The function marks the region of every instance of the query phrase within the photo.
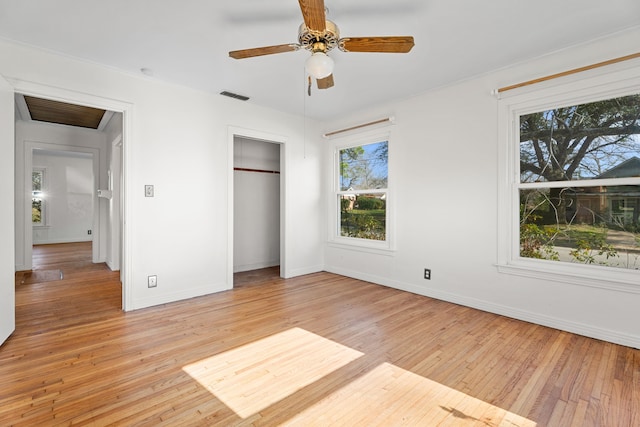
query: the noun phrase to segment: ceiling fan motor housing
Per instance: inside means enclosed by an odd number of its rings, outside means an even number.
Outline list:
[[[339,40],[339,30],[337,25],[331,21],[326,20],[325,30],[322,32],[314,31],[308,28],[304,23],[299,26],[299,36],[298,38],[300,46],[305,49],[314,52],[322,51],[326,53],[338,46]],[[323,45],[325,49],[321,49]]]

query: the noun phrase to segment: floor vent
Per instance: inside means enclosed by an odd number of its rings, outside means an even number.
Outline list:
[[[245,101],[249,100],[249,97],[226,91],[224,91],[220,92],[220,96],[221,95],[233,98],[240,100]]]

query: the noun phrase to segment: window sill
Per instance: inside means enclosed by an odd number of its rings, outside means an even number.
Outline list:
[[[630,270],[614,271],[610,268],[590,265],[558,263],[558,265],[548,265],[548,261],[532,261],[515,261],[511,263],[500,264],[496,265],[499,273],[507,274],[577,285],[636,294],[640,294],[640,270]]]
[[[329,247],[347,250],[363,252],[387,256],[395,256],[397,250],[389,248],[386,242],[382,245],[378,245],[369,241],[356,239],[352,240],[335,240],[327,242]]]

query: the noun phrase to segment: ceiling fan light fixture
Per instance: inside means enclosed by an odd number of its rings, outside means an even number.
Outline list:
[[[314,52],[306,61],[305,66],[307,73],[313,77],[317,79],[322,79],[329,76],[333,73],[334,65],[333,59],[329,57],[326,53],[322,52]]]
[[[334,61],[326,54],[336,48],[343,52],[403,53],[408,53],[414,45],[413,36],[391,36],[351,37],[341,38],[338,26],[327,18],[328,11],[325,6],[325,0],[299,0],[300,9],[302,13],[303,21],[298,28],[298,43],[293,43],[230,51],[229,56],[235,59],[241,59],[296,51],[302,49],[311,52],[311,56],[307,58],[305,65],[306,72],[310,79],[316,78],[318,89],[327,89],[334,86],[333,72],[334,68]]]

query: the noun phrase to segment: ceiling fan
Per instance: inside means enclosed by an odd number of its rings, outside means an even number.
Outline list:
[[[308,50],[312,53],[305,63],[306,69],[310,76],[315,77],[319,89],[326,89],[334,86],[333,72],[334,61],[326,54],[336,47],[343,52],[369,52],[392,53],[408,53],[415,44],[412,36],[355,37],[340,38],[339,30],[336,24],[326,19],[324,0],[298,0],[303,17],[304,22],[300,25],[298,33],[298,43],[294,43],[230,51],[229,56],[235,59],[241,59],[259,56],[295,51],[302,49]]]

